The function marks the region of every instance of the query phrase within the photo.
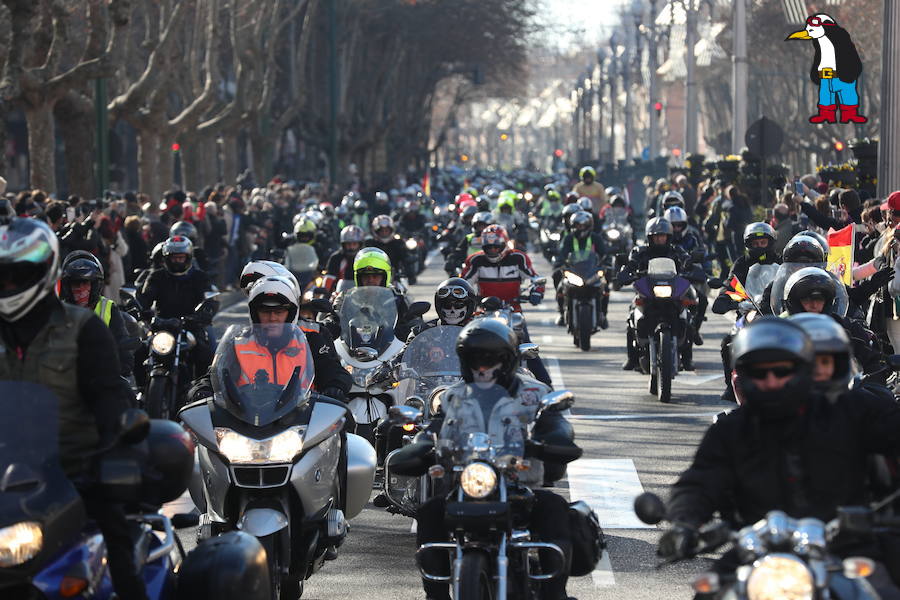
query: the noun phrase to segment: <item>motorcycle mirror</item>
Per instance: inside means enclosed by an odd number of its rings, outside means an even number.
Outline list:
[[[217,297],[220,293],[217,291],[209,290],[204,293],[204,300],[208,300]]]
[[[900,354],[893,354],[886,357],[886,362],[890,369],[896,371],[900,371]]]
[[[539,345],[534,343],[523,343],[518,346],[518,351],[522,359],[528,360],[536,358],[539,356]]]
[[[634,509],[635,513],[641,521],[649,525],[655,525],[662,521],[665,517],[665,506],[661,499],[656,495],[650,492],[644,492],[636,497],[634,501]]]
[[[426,301],[418,301],[411,304],[405,315],[405,320],[408,321],[420,317],[429,311],[431,307],[431,303]]]
[[[560,390],[549,393],[540,400],[540,410],[545,411],[549,410],[556,411],[562,411],[570,408],[574,404],[575,398],[574,393],[568,390]]]
[[[547,281],[546,277],[538,277],[532,279],[532,284],[536,286],[540,286],[545,285]]]
[[[136,288],[121,287],[119,293],[121,302],[125,303],[136,298]]]
[[[414,395],[407,398],[406,403],[407,406],[412,407],[420,411],[424,412],[425,404],[423,399],[419,396]]]
[[[485,312],[491,312],[496,311],[502,309],[503,304],[501,300],[494,296],[486,296],[480,301],[480,305]]]
[[[723,288],[724,284],[721,278],[716,277],[712,277],[708,279],[708,284],[711,289],[718,289]]]
[[[316,298],[311,300],[310,300],[303,303],[302,307],[318,313],[330,313],[333,308],[330,302],[323,298]]]
[[[354,358],[364,362],[374,361],[379,355],[378,351],[372,348],[365,347],[354,348],[353,353]]]
[[[404,405],[397,405],[389,408],[388,413],[388,417],[393,424],[400,425],[418,422],[422,416],[422,412],[415,407]]]
[[[135,408],[130,408],[123,413],[120,419],[120,426],[119,439],[126,444],[133,445],[140,443],[146,438],[150,430],[150,419],[147,413],[143,410]]]

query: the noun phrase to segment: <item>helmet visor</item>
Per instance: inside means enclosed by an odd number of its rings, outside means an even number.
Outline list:
[[[48,265],[44,263],[18,262],[14,263],[0,264],[0,297],[4,298],[14,296],[25,291],[39,283],[47,273]]]

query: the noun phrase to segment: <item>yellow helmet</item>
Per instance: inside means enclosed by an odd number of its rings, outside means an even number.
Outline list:
[[[391,285],[392,269],[390,259],[385,252],[377,248],[370,247],[361,249],[356,256],[353,264],[354,280],[357,286],[361,285],[359,279],[359,273],[378,271],[385,273],[385,280],[382,286],[387,287]]]

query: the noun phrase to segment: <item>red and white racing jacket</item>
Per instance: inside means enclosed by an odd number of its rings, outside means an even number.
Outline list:
[[[460,276],[477,286],[480,297],[495,296],[507,302],[517,304],[521,286],[523,281],[528,281],[537,275],[527,254],[518,250],[508,250],[497,263],[490,262],[483,251],[470,255],[466,260]],[[535,291],[544,292],[543,286],[538,286]]]

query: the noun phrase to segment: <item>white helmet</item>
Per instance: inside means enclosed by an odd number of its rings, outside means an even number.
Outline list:
[[[262,277],[278,276],[287,278],[292,284],[298,293],[300,292],[300,286],[294,275],[283,265],[274,261],[264,260],[256,260],[247,264],[242,271],[239,281],[240,288],[244,291],[245,294],[249,294],[252,284]]]
[[[262,306],[273,306],[286,307],[288,311],[287,323],[295,324],[299,311],[299,297],[296,286],[287,277],[279,276],[269,276],[257,280],[250,288],[248,306],[252,323],[259,323],[258,309]]]
[[[0,294],[0,318],[10,322],[16,322],[24,316],[53,289],[56,283],[59,265],[59,243],[56,235],[47,224],[40,220],[27,218],[14,218],[0,225],[0,278],[7,286],[7,290]]]
[[[680,206],[672,206],[666,210],[664,214],[664,218],[668,220],[674,225],[677,223],[686,223],[688,219],[686,211]]]

